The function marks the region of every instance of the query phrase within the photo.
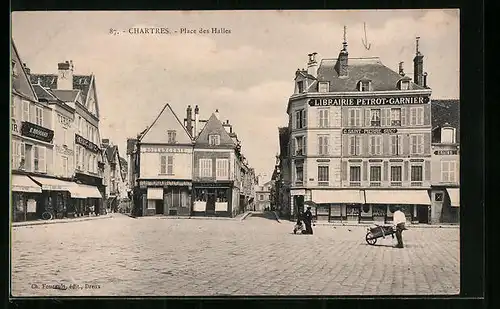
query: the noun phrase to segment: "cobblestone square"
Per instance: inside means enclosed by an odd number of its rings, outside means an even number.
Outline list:
[[[11,290],[13,296],[165,296],[240,295],[370,295],[459,294],[459,228],[411,228],[404,233],[405,249],[391,248],[395,241],[391,237],[380,239],[374,247],[365,243],[366,227],[328,226],[315,226],[314,235],[293,235],[293,222],[281,222],[259,217],[250,217],[243,221],[233,220],[179,220],[154,217],[134,219],[120,214],[109,219],[46,225],[14,227],[12,231],[11,260]]]

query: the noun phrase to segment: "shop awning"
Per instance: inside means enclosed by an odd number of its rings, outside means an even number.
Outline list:
[[[305,189],[295,189],[290,191],[292,196],[296,196],[305,195]]]
[[[366,203],[371,204],[409,204],[426,205],[430,205],[431,203],[427,190],[365,190]]]
[[[458,188],[448,188],[447,191],[450,198],[451,206],[454,207],[460,207],[460,189]]]
[[[72,182],[65,181],[52,178],[47,178],[31,176],[33,177],[29,177],[36,182],[40,183],[42,187],[41,186],[42,190],[53,191],[70,191],[74,183]]]
[[[163,188],[147,188],[147,199],[150,200],[163,200]]]
[[[12,175],[12,191],[17,192],[38,193],[42,193],[42,191],[41,187],[28,177],[29,176],[23,175]]]
[[[364,204],[365,202],[363,191],[359,190],[312,190],[312,201],[317,204],[326,203],[359,203]]]
[[[88,185],[73,183],[73,185],[70,189],[70,194],[72,198],[78,198],[82,199],[89,198],[102,198],[102,196],[100,192],[97,187]]]

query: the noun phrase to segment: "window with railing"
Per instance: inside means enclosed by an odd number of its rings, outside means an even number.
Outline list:
[[[350,166],[349,170],[349,174],[350,186],[360,186],[361,184],[361,166]]]
[[[328,186],[329,182],[329,166],[325,165],[327,166],[318,166],[318,185],[321,186]]]
[[[370,169],[370,186],[380,186],[381,178],[381,166],[371,166]]]
[[[296,184],[299,185],[303,183],[303,165],[301,164],[297,164],[295,170],[296,171],[295,176]]]
[[[411,181],[411,186],[422,186],[423,176],[423,167],[420,165],[414,165],[412,166],[411,167],[410,179]]]
[[[295,142],[296,147],[295,151],[295,155],[300,156],[305,155],[305,137],[303,136],[297,136]]]
[[[391,179],[390,177],[391,182],[391,186],[401,186],[402,184],[402,166],[391,166]]]

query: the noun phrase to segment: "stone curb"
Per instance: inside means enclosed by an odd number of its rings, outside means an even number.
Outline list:
[[[20,227],[38,225],[58,224],[67,223],[80,222],[92,220],[106,219],[113,218],[113,216],[111,215],[100,215],[102,216],[88,217],[69,219],[58,219],[42,221],[36,221],[18,222],[12,223],[12,227]]]
[[[188,220],[186,219],[205,220],[226,220],[233,221],[237,220],[237,218],[221,217],[204,217],[192,216],[194,217],[188,216],[168,216],[156,217],[144,216],[139,218],[153,218],[170,220],[183,219]]]
[[[352,224],[354,223],[344,223],[346,224],[340,223],[321,223],[315,222],[317,223],[313,223],[317,226],[338,226],[359,227],[369,227],[374,226],[374,224],[364,223]],[[453,228],[458,229],[461,227],[458,225],[429,225],[425,224],[419,225],[416,224],[412,225],[411,224],[406,226],[409,228]],[[292,222],[294,221],[289,221]]]

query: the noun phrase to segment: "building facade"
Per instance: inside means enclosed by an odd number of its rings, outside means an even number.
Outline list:
[[[166,104],[154,122],[140,135],[137,145],[138,164],[139,168],[137,182],[139,190],[136,194],[140,195],[142,215],[172,215],[189,216],[191,211],[192,167],[193,143],[190,135],[170,106]]]
[[[348,58],[347,43],[344,38],[343,47],[337,59],[324,59],[318,64],[315,53],[309,55],[308,69],[296,71],[295,92],[290,98],[287,110],[289,115],[291,184],[290,191],[292,213],[302,212],[306,203],[315,206],[313,211],[318,220],[364,222],[391,222],[394,206],[401,206],[409,222],[428,222],[430,214],[431,152],[431,91],[426,83],[426,75],[423,71],[423,57],[418,48],[414,60],[414,80],[405,74],[401,62],[399,73],[383,65],[378,58]]]
[[[54,137],[52,114],[52,110],[46,102],[40,102],[29,79],[29,72],[21,60],[15,44],[11,40],[11,78],[12,82],[11,97],[11,193],[12,221],[19,221],[32,220],[41,218],[42,213],[48,208],[56,208],[62,204],[61,196],[49,188],[41,186],[37,179],[53,179],[54,171],[53,159]]]
[[[75,75],[72,61],[58,62],[58,74],[30,74],[31,83],[38,89],[51,95],[43,94],[49,102],[63,102],[64,104],[55,104],[53,124],[57,130],[57,147],[53,158],[54,164],[58,166],[58,174],[74,181],[70,189],[66,188],[66,184],[58,183],[57,185],[65,190],[60,193],[64,198],[65,212],[69,215],[81,215],[90,213],[101,214],[105,212],[103,198],[105,190],[102,180],[102,175],[104,168],[101,151],[98,145],[100,140],[99,125],[99,108],[96,90],[95,75]],[[49,187],[57,188],[56,183],[50,184],[46,181],[42,185]],[[55,101],[50,96],[56,97]],[[67,114],[71,111],[72,115]]]
[[[103,183],[105,188],[106,212],[117,212],[120,202],[127,197],[127,187],[125,181],[125,173],[123,173],[122,160],[119,154],[118,146],[111,143],[109,139],[102,139],[101,144],[101,150],[103,154],[104,160]]]
[[[257,185],[255,190],[256,194],[256,200],[255,207],[254,211],[260,211],[271,210],[271,192],[273,188],[274,185],[272,180],[262,183],[260,183]]]
[[[432,150],[431,197],[432,203],[430,219],[432,223],[460,223],[460,161],[459,130],[459,100],[433,100],[432,104],[433,122]]]

